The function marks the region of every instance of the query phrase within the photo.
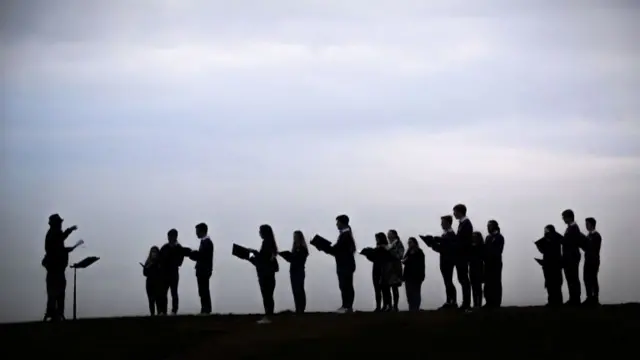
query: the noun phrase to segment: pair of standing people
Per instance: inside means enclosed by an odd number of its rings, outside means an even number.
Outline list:
[[[399,289],[403,281],[403,272],[402,263],[405,253],[404,246],[400,240],[396,230],[389,230],[386,235],[382,232],[375,234],[376,245],[375,254],[372,260],[373,264],[372,269],[372,279],[374,287],[376,306],[375,312],[384,311],[398,311],[399,295]]]

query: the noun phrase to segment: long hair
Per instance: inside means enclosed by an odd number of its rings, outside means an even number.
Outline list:
[[[303,233],[299,230],[295,230],[293,234],[292,252],[298,249],[303,249],[307,251],[308,251],[307,243]]]
[[[273,231],[270,225],[265,224],[260,226],[259,231],[260,234],[263,239],[263,243],[262,244],[261,249],[265,247],[265,246],[271,251],[275,254],[277,254],[278,250],[277,244],[275,238]]]
[[[157,257],[159,254],[159,250],[158,246],[152,246],[149,251],[149,253],[147,258],[145,262],[145,267],[158,259],[153,259],[153,255],[155,252]]]
[[[381,245],[385,245],[385,246],[389,244],[386,234],[382,232],[380,232],[375,234],[376,245],[378,246]]]

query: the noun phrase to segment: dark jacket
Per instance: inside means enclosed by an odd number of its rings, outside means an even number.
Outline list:
[[[505,241],[503,236],[499,231],[495,234],[491,234],[487,235],[485,239],[484,250],[484,261],[491,263],[502,262],[502,256],[504,248]]]
[[[335,259],[337,272],[355,272],[356,268],[355,257],[355,242],[351,230],[341,231],[341,232],[336,243],[331,248],[331,253]]]
[[[425,278],[425,257],[424,253],[421,249],[416,247],[407,251],[403,259],[404,265],[403,277],[405,282],[413,282],[411,283],[423,282]]]
[[[210,238],[207,236],[200,240],[199,249],[191,253],[191,257],[195,259],[196,263],[195,268],[197,277],[207,277],[212,275],[213,265],[213,256],[214,248],[213,243]]]
[[[179,244],[172,245],[167,243],[161,247],[160,252],[160,263],[163,273],[167,274],[168,273],[176,273],[179,271],[179,267],[183,264],[185,251],[183,247]]]
[[[432,249],[440,254],[440,260],[446,260],[455,257],[457,250],[457,238],[455,232],[452,230],[448,230],[443,233],[440,237],[434,237],[433,242],[431,246]]]
[[[279,271],[279,265],[277,259],[277,250],[271,242],[263,241],[260,250],[254,256],[251,261],[256,267],[258,275],[274,273]]]
[[[544,266],[551,267],[555,266],[560,268],[562,257],[562,248],[563,236],[556,232],[551,232],[553,233],[548,233],[542,238],[535,242],[536,247],[543,256]]]
[[[584,236],[580,245],[581,248],[584,252],[585,262],[598,262],[600,259],[600,253],[602,240],[601,236],[598,231],[593,231]]]
[[[568,261],[575,261],[579,262],[581,258],[580,250],[579,249],[580,245],[583,241],[584,236],[581,232],[577,224],[574,223],[568,226],[566,230],[563,238],[562,247],[562,254],[563,260]]]
[[[50,228],[47,233],[45,239],[45,256],[41,264],[49,271],[63,271],[68,267],[69,261],[69,253],[73,248],[64,246],[65,241],[72,232],[71,228],[64,231],[57,229]]]
[[[309,254],[308,249],[300,247],[292,251],[289,259],[284,259],[290,262],[290,273],[304,273],[305,269],[306,262]]]
[[[456,235],[456,242],[457,256],[461,256],[464,257],[469,256],[471,249],[473,238],[473,226],[471,222],[467,217],[462,221],[460,221]]]

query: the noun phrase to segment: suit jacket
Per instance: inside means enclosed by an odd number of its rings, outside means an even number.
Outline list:
[[[213,265],[213,261],[214,245],[208,235],[200,240],[199,248],[196,253],[192,253],[192,257],[195,257],[196,261],[195,269],[197,277],[207,277],[212,275]]]
[[[336,268],[338,272],[355,272],[356,268],[355,257],[355,242],[351,230],[349,229],[341,231],[336,242],[331,249],[331,253],[334,257],[336,262]]]
[[[472,246],[473,234],[473,226],[471,222],[468,218],[464,218],[464,220],[460,221],[456,235],[456,244],[458,256],[468,257]]]

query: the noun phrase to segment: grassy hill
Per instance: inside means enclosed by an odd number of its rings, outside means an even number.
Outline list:
[[[418,314],[404,313],[358,313],[347,315],[316,313],[297,316],[290,314],[279,314],[271,325],[256,325],[257,315],[200,317],[186,316],[155,318],[120,318],[83,320],[58,324],[29,323],[0,325],[3,358],[47,356],[68,360],[83,359],[138,359],[259,359],[285,357],[303,359],[323,359],[349,356],[353,359],[358,356],[444,359],[478,357],[490,357],[526,359],[560,356],[564,359],[575,359],[632,356],[640,342],[640,304],[607,305],[596,309],[504,308],[496,311],[469,313],[426,311]]]

